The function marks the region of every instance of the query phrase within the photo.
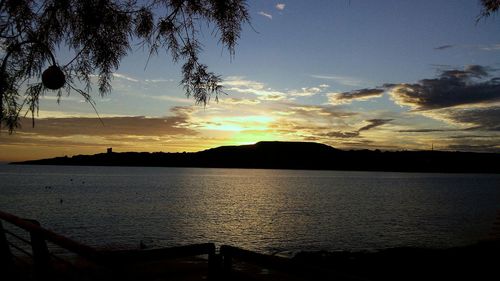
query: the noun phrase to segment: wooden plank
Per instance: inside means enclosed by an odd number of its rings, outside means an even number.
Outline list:
[[[218,271],[219,265],[216,259],[215,250],[215,245],[212,243],[205,243],[203,244],[197,244],[166,248],[143,250],[129,250],[107,251],[101,252],[102,257],[105,259],[107,264],[113,268],[115,268],[118,274],[127,274],[122,269],[124,265],[137,263],[139,262],[158,261],[167,259],[176,258],[199,255],[208,255],[208,279],[215,280]]]
[[[9,246],[8,241],[6,237],[5,229],[4,229],[1,220],[0,223],[0,272],[4,272],[6,270],[11,266],[13,259],[12,253]]]
[[[43,228],[39,225],[11,214],[0,211],[0,219],[1,219],[38,236],[43,239],[51,242],[61,247],[71,251],[94,262],[104,262],[100,255],[98,251],[91,247],[80,243],[51,231]]]
[[[100,252],[104,259],[111,263],[130,263],[144,261],[149,261],[165,259],[208,254],[209,257],[215,254],[215,245],[212,243],[204,243],[202,244],[194,244],[190,245],[166,248],[143,250],[127,250],[105,251]]]
[[[297,269],[297,263],[292,260],[287,258],[269,255],[259,253],[235,247],[226,245],[222,245],[220,249],[221,254],[224,260],[225,268],[231,268],[232,259],[236,258],[240,260],[249,262],[266,267],[288,271],[293,271]]]
[[[157,260],[162,259],[184,257],[205,254],[209,254],[209,264],[214,264],[213,259],[215,255],[215,245],[211,243],[195,244],[191,245],[167,248],[146,250],[129,250],[107,251],[98,251],[91,247],[80,243],[51,231],[43,228],[35,222],[23,219],[11,214],[0,211],[0,219],[10,223],[18,227],[27,231],[38,239],[42,239],[48,241],[97,263],[104,265],[112,265],[117,263],[132,262]]]
[[[255,264],[269,269],[273,269],[285,272],[302,275],[307,280],[359,280],[357,277],[349,276],[336,271],[316,266],[307,265],[288,258],[281,257],[263,254],[227,245],[222,245],[220,248],[220,253],[223,259],[223,267],[226,275],[230,270],[234,259]]]
[[[37,232],[30,232],[31,243],[35,270],[36,275],[38,280],[48,280],[49,278],[50,254],[45,240],[42,235]],[[29,222],[34,224],[40,226],[39,222],[33,220],[29,220]]]

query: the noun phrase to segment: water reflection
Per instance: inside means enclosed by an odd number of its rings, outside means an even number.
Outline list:
[[[482,238],[489,232],[500,203],[500,175],[459,175],[319,171],[212,169],[85,167],[2,166],[0,172],[0,206],[6,211],[40,220],[42,224],[71,237],[92,245],[107,245],[138,246],[140,241],[150,247],[177,245],[210,241],[220,244],[229,244],[263,252],[290,251],[305,249],[321,250],[383,248],[398,246],[421,246],[440,247],[470,243]],[[49,185],[53,188],[45,189]]]

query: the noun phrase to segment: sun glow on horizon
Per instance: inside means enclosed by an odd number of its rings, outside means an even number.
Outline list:
[[[267,116],[229,116],[225,117],[214,117],[204,121],[200,127],[200,129],[208,130],[223,131],[231,131],[235,132],[250,131],[264,131],[269,129],[269,125],[274,121],[274,118]]]

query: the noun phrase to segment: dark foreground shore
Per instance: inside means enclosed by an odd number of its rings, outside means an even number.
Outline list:
[[[363,252],[302,252],[293,257],[301,262],[321,267],[325,267],[337,270],[348,276],[352,276],[360,280],[500,280],[500,271],[498,267],[500,263],[500,242],[483,242],[468,246],[445,249],[401,248],[387,249],[369,253]]]
[[[72,266],[61,263],[55,263],[51,280],[233,280],[500,280],[500,272],[498,268],[500,261],[500,243],[496,241],[489,241],[468,246],[445,249],[401,248],[386,249],[372,252],[310,252],[306,251],[300,252],[289,260],[291,267],[286,269],[280,268],[267,267],[251,261],[234,258],[230,270],[224,269],[223,265],[215,272],[209,272],[206,257],[201,256],[131,264],[124,265],[113,270],[99,268],[82,260],[74,261]],[[6,280],[37,280],[27,263],[18,261]]]

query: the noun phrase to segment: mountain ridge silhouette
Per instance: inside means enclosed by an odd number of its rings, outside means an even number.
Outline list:
[[[54,158],[11,163],[12,164],[66,165],[121,166],[191,167],[218,168],[248,168],[281,169],[330,170],[387,171],[414,172],[449,172],[472,173],[500,173],[500,154],[496,153],[455,152],[439,151],[396,151],[364,150],[341,150],[324,144],[312,142],[296,142],[262,141],[251,145],[223,146],[212,148],[197,152],[178,152],[174,153],[154,152],[119,152],[101,153],[93,155],[78,155],[70,157],[58,157]]]

